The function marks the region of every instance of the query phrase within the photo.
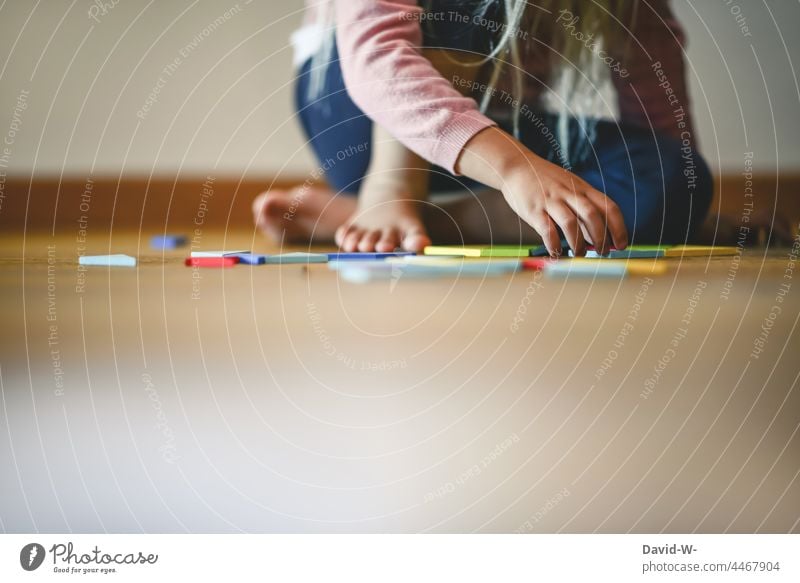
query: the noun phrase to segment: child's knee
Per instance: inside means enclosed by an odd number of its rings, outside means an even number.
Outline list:
[[[684,141],[671,140],[671,145],[665,183],[665,189],[666,209],[673,207],[677,215],[689,223],[690,231],[703,221],[710,205],[713,192],[713,179],[707,164],[698,151],[693,148],[691,144]]]
[[[657,174],[664,187],[654,189],[655,197],[649,206],[650,216],[647,221],[652,226],[663,225],[662,239],[666,242],[681,242],[691,235],[703,221],[709,209],[713,192],[713,179],[707,164],[701,155],[689,143],[665,136],[657,138],[659,171]]]

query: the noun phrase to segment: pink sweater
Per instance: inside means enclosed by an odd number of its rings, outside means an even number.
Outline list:
[[[464,146],[474,135],[495,123],[479,111],[476,101],[461,94],[421,55],[422,33],[419,15],[422,11],[415,0],[334,0],[337,42],[345,82],[350,96],[366,115],[382,125],[402,143],[425,159],[452,172],[457,159]],[[628,75],[610,73],[617,95],[621,121],[653,128],[680,138],[692,137],[683,58],[684,35],[665,0],[651,0],[639,3],[639,10],[631,30],[632,38],[627,51],[609,52]],[[548,65],[545,59],[539,58],[525,61],[526,72],[533,78],[546,80]],[[526,88],[526,102],[531,104],[542,85]],[[309,1],[308,21],[314,20],[319,0]]]

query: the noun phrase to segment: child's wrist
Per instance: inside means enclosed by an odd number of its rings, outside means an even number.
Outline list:
[[[496,127],[491,127],[476,134],[465,146],[456,163],[456,171],[496,189],[501,190],[506,182],[512,178],[530,171],[531,165],[539,158],[513,137]]]

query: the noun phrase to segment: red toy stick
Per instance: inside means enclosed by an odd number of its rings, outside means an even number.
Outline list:
[[[223,256],[219,257],[190,257],[185,260],[185,266],[196,267],[221,268],[231,267],[239,263],[239,258],[234,256]]]

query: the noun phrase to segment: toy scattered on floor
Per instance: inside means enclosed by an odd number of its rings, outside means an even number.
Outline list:
[[[328,253],[327,256],[329,261],[343,261],[356,260],[360,261],[367,260],[380,260],[395,257],[414,256],[414,252],[400,251],[396,251],[392,252],[340,252]]]
[[[234,256],[244,254],[248,254],[252,252],[249,250],[235,250],[231,251],[217,250],[210,251],[192,251],[189,256],[193,258],[212,257],[217,257]]]
[[[329,262],[329,268],[338,272],[342,279],[356,283],[363,283],[376,280],[398,280],[402,278],[426,279],[449,276],[468,277],[485,277],[511,273],[521,268],[521,263],[516,260],[466,260],[460,259],[450,260],[446,263],[424,263],[402,260],[405,258],[396,258],[383,261],[356,261],[350,260]]]
[[[599,255],[592,246],[587,247],[586,258],[621,259],[647,259],[663,257],[696,257],[734,255],[737,251],[736,247],[722,246],[678,245],[632,245],[623,250],[611,249],[608,255],[604,256]],[[546,247],[542,245],[528,247],[524,246],[491,246],[471,245],[467,246],[430,246],[425,248],[424,253],[428,255],[442,255],[472,257],[548,257],[549,253]],[[562,242],[561,257],[574,257],[573,252],[566,243]]]
[[[466,258],[462,256],[442,256],[420,255],[409,255],[393,258],[387,258],[386,261],[391,262],[417,263],[420,264],[432,264],[447,263],[456,260],[464,261]]]
[[[737,247],[733,246],[711,246],[689,245],[677,245],[666,250],[665,257],[696,257],[719,256],[724,256],[735,255],[737,252]]]
[[[543,268],[545,276],[551,277],[611,278],[617,278],[629,275],[659,275],[665,273],[667,269],[666,264],[656,261],[632,261],[611,259],[602,261],[596,261],[591,259],[578,258],[562,261],[550,261]]]
[[[409,272],[471,275],[478,275],[508,273],[521,269],[521,263],[515,259],[466,259],[462,258],[448,259],[442,259],[431,261],[422,261],[406,257],[398,257],[396,258],[389,258],[383,261],[339,261],[329,262],[329,268],[335,270],[346,269],[350,266],[355,266],[360,268],[378,270],[400,269]]]
[[[188,241],[187,237],[183,235],[175,235],[168,234],[164,235],[155,235],[150,238],[150,248],[162,250],[176,249],[186,245]]]
[[[385,263],[411,265],[422,268],[427,268],[428,271],[437,270],[441,272],[454,273],[458,272],[467,275],[473,275],[507,273],[521,269],[522,265],[518,258],[473,258],[442,256],[411,255],[406,257],[388,258]]]
[[[233,267],[239,263],[239,258],[236,256],[217,256],[213,257],[193,257],[187,258],[184,262],[186,266],[194,267],[213,268],[222,268]]]
[[[523,270],[540,271],[544,269],[550,262],[555,261],[548,258],[540,257],[532,257],[521,260],[521,265]]]
[[[736,247],[724,246],[678,245],[632,245],[623,250],[619,250],[612,248],[606,256],[601,256],[590,246],[586,252],[586,258],[633,259],[646,258],[702,257],[734,255],[737,251]],[[574,256],[570,249],[569,256]]]
[[[265,264],[296,264],[319,263],[326,263],[328,260],[328,254],[322,253],[314,253],[292,252],[294,253],[289,253],[265,256]]]
[[[507,245],[495,246],[484,246],[472,245],[470,246],[427,246],[423,252],[427,255],[440,255],[484,258],[489,257],[548,257],[549,253],[544,245],[534,246],[511,246]],[[604,256],[598,254],[591,245],[586,252],[586,258],[652,258],[664,256],[664,251],[668,247],[659,247],[647,248],[634,246],[621,250],[612,249],[608,255]],[[573,251],[564,243],[561,252],[561,257],[574,257]]]
[[[466,246],[428,246],[424,248],[424,255],[441,255],[483,258],[492,257],[529,257],[531,248],[528,246],[521,246],[499,245],[492,246],[486,245],[470,245]]]
[[[130,256],[123,254],[114,254],[110,255],[96,255],[92,256],[88,255],[79,256],[79,264],[87,266],[115,266],[132,267],[136,266],[137,261],[135,257]]]
[[[410,255],[405,257],[389,258],[385,260],[388,262],[397,262],[418,264],[425,265],[452,265],[454,261],[463,263],[464,262],[468,262],[489,261],[486,259],[465,258],[464,256],[450,256],[444,255],[440,256],[436,255]]]
[[[255,265],[261,265],[266,263],[267,255],[260,254],[244,253],[233,256],[238,258],[240,264]]]
[[[722,246],[678,245],[632,245],[623,250],[612,248],[606,256],[599,255],[591,245],[587,250],[585,258],[633,259],[644,258],[702,257],[734,255],[737,251],[736,247]],[[568,256],[573,257],[571,249]]]
[[[622,250],[611,249],[607,255],[601,257],[590,245],[584,258],[574,258],[567,247],[564,252],[564,259],[550,259],[543,246],[510,246],[469,245],[465,246],[427,246],[422,255],[404,251],[367,253],[361,252],[304,253],[298,252],[270,255],[254,254],[248,251],[194,251],[185,265],[201,267],[229,267],[240,263],[250,265],[328,263],[330,268],[339,272],[344,280],[361,282],[384,279],[392,279],[405,276],[419,278],[466,276],[484,277],[506,274],[519,270],[542,270],[546,275],[554,277],[621,277],[640,274],[655,275],[666,272],[667,265],[657,259],[670,257],[730,255],[736,252],[736,247],[635,245]]]
[[[612,248],[607,255],[604,256],[598,253],[593,247],[587,248],[585,258],[622,259],[632,259],[655,258],[665,257],[669,247],[663,246],[652,246],[652,248],[647,246],[630,246],[623,250]],[[574,257],[573,251],[569,250],[568,257]]]

